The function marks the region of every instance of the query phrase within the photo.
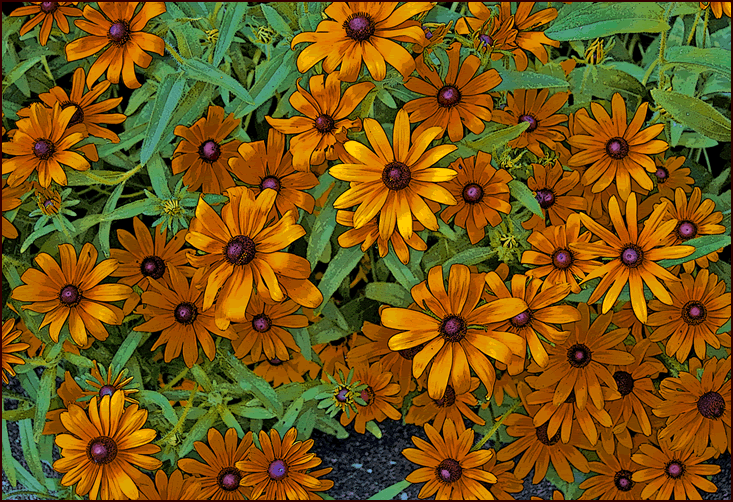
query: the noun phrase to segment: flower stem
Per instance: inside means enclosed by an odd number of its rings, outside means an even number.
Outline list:
[[[522,400],[517,399],[509,409],[505,412],[488,432],[470,451],[476,451],[482,448],[485,443],[492,437],[510,414],[515,411],[518,407],[522,405]]]
[[[710,8],[705,10],[705,14],[703,32],[703,37],[702,41],[701,48],[705,48],[706,38],[708,26]]]
[[[703,10],[698,9],[695,19],[692,26],[691,31],[686,42],[686,45],[690,45],[693,37],[695,33],[697,24],[698,24],[702,11]]]
[[[688,372],[688,368],[678,362],[675,358],[671,357],[666,354],[666,348],[661,342],[657,342],[657,344],[661,350],[661,354],[659,354],[666,366],[670,373],[673,377],[677,378],[680,372]]]
[[[667,31],[663,31],[661,34],[658,61],[659,61],[658,88],[663,89],[666,84],[666,76],[664,73],[664,67],[666,63],[665,54],[666,53]],[[667,22],[668,19],[676,4],[676,2],[670,2],[664,14],[663,22]]]

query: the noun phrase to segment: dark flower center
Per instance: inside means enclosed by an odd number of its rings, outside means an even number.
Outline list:
[[[666,182],[669,176],[669,173],[667,169],[663,167],[658,167],[656,172],[655,173],[657,180],[658,183],[662,183]]]
[[[332,117],[325,114],[323,114],[315,119],[315,127],[320,133],[324,134],[329,132],[333,130],[334,126],[334,121]]]
[[[55,151],[55,146],[53,142],[46,139],[40,139],[35,142],[33,147],[33,151],[36,157],[42,160],[48,160],[52,156]]]
[[[540,206],[544,209],[551,207],[555,202],[555,196],[554,192],[550,189],[541,189],[536,191],[535,197]]]
[[[53,200],[49,199],[43,202],[44,207],[48,208],[49,206],[53,206],[54,202]]]
[[[382,176],[383,183],[388,187],[388,189],[397,191],[406,188],[409,184],[411,180],[411,173],[409,168],[404,164],[400,162],[391,162],[385,166]]]
[[[117,389],[115,386],[107,385],[100,387],[99,394],[100,398],[104,397],[105,396],[109,396],[111,397]]]
[[[444,318],[439,329],[442,336],[449,342],[458,342],[464,338],[467,332],[467,327],[464,320],[457,316],[450,315]]]
[[[142,275],[156,279],[160,279],[164,275],[166,268],[164,261],[160,257],[156,256],[148,256],[142,260],[140,268]]]
[[[254,259],[256,250],[254,241],[249,236],[239,235],[230,240],[225,247],[224,252],[227,261],[235,265],[246,265]]]
[[[108,38],[112,40],[116,45],[122,45],[126,43],[130,38],[129,31],[129,24],[125,21],[117,21],[110,26],[108,34]]]
[[[342,402],[346,402],[349,390],[346,388],[341,388],[335,396],[337,401]]]
[[[633,391],[634,385],[634,380],[629,372],[619,370],[614,373],[613,377],[617,384],[619,392],[623,397],[629,394]]]
[[[268,189],[272,189],[278,192],[280,191],[281,185],[280,181],[277,177],[271,176],[263,178],[260,184],[260,189],[263,190]]]
[[[344,23],[343,26],[346,32],[347,36],[359,42],[368,40],[375,32],[375,24],[372,19],[368,14],[361,12],[350,15]]]
[[[489,35],[483,34],[479,36],[479,38],[482,47],[491,46],[493,46],[493,40]]]
[[[367,388],[361,391],[360,395],[361,399],[365,401],[367,406],[371,405],[374,402],[375,398],[375,394],[373,390],[369,385]]]
[[[520,313],[516,315],[510,319],[510,324],[516,328],[520,328],[525,326],[530,323],[532,318],[532,314],[530,310],[525,311]]]
[[[45,13],[52,13],[57,10],[58,6],[58,2],[41,2],[40,9]]]
[[[627,245],[620,254],[620,258],[623,264],[631,268],[636,268],[642,263],[643,259],[643,252],[638,246],[634,245]]]
[[[101,436],[95,438],[88,443],[86,452],[89,459],[96,464],[107,464],[113,461],[117,454],[117,446],[115,442],[112,438],[105,436]]]
[[[462,475],[462,469],[460,466],[459,462],[453,459],[444,459],[436,468],[437,478],[444,483],[452,483],[458,481]]]
[[[434,401],[438,407],[449,407],[454,405],[456,399],[456,395],[454,390],[451,385],[447,385],[444,394],[441,398]]]
[[[679,238],[684,241],[692,239],[696,236],[698,231],[697,226],[694,222],[688,220],[684,220],[678,223],[676,228],[676,232]]]
[[[690,301],[683,306],[681,312],[683,320],[690,325],[699,325],[705,321],[707,314],[706,308],[699,301]]]
[[[711,391],[702,395],[698,401],[697,406],[699,411],[705,418],[712,419],[718,419],[723,415],[726,405],[724,398],[717,392]]]
[[[287,476],[288,469],[288,465],[282,460],[278,459],[273,461],[270,465],[268,469],[268,473],[271,478],[275,480],[280,480]]]
[[[614,480],[615,486],[621,491],[625,492],[631,490],[635,483],[632,480],[632,472],[627,470],[623,469],[615,473]]]
[[[217,478],[217,482],[220,487],[224,490],[229,491],[234,491],[238,489],[240,485],[240,481],[242,477],[242,473],[234,467],[227,467],[221,470]]]
[[[268,362],[273,366],[277,366],[281,365],[283,361],[282,361],[278,358],[277,357],[270,359]]]
[[[84,122],[84,115],[82,107],[75,103],[71,102],[67,102],[61,105],[62,109],[65,109],[72,106],[75,107],[76,110],[71,119],[68,125],[70,127]]]
[[[68,307],[72,307],[77,306],[81,299],[81,293],[78,288],[73,285],[67,285],[60,291],[59,295],[59,299],[61,303]]]
[[[567,357],[571,365],[577,368],[581,368],[587,366],[591,361],[592,352],[585,344],[575,344],[569,348],[567,352]]]
[[[269,331],[272,325],[270,318],[264,314],[260,314],[255,316],[252,322],[252,325],[255,330],[261,333],[264,332]]]
[[[215,162],[219,158],[221,154],[221,150],[218,144],[213,140],[209,139],[200,145],[199,150],[199,155],[201,159],[205,162],[211,163]]]
[[[422,28],[424,32],[425,36],[428,40],[432,38],[433,34],[429,29],[428,27],[423,25]]]
[[[675,479],[681,477],[685,470],[683,463],[682,465],[679,461],[672,461],[667,464],[665,470],[668,476]]]
[[[606,144],[606,151],[609,156],[614,159],[622,159],[628,155],[629,150],[629,146],[626,140],[620,137],[616,137],[609,140]]]
[[[573,257],[572,253],[568,250],[564,249],[559,249],[554,252],[552,256],[552,261],[554,266],[559,269],[566,269],[572,265],[573,261]]]
[[[437,98],[439,106],[445,108],[449,108],[454,106],[460,102],[461,98],[461,94],[457,88],[451,85],[447,85],[442,87],[438,93]]]
[[[536,427],[536,435],[538,440],[543,444],[547,446],[552,446],[556,444],[560,439],[560,430],[557,431],[555,435],[551,438],[549,438],[547,433],[549,422],[545,422],[545,423],[538,427]]]
[[[520,121],[528,122],[529,126],[526,130],[526,132],[531,132],[538,128],[538,122],[535,117],[534,117],[530,115],[523,115],[519,117],[519,121],[522,122]]]
[[[177,322],[185,325],[189,325],[193,323],[197,317],[198,313],[197,309],[195,305],[189,302],[184,302],[176,306],[174,310],[174,316]]]
[[[419,345],[411,348],[405,349],[398,351],[398,354],[403,358],[407,360],[412,360],[423,348],[427,344],[423,343]]]
[[[483,189],[481,185],[474,183],[472,183],[465,186],[462,193],[464,200],[468,203],[476,203],[482,200],[484,194]]]

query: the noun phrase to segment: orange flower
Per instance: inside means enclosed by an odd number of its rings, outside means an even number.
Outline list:
[[[413,44],[411,48],[411,51],[418,54],[423,53],[430,54],[434,48],[442,43],[446,34],[450,32],[454,21],[450,21],[447,26],[445,23],[423,23],[421,27],[425,35],[426,43],[419,41]],[[419,20],[424,19],[422,15],[417,17]]]
[[[150,64],[153,58],[144,51],[151,51],[163,56],[165,43],[161,37],[142,31],[149,20],[167,11],[164,2],[142,2],[143,6],[136,15],[134,14],[140,2],[99,2],[101,13],[88,5],[84,7],[83,15],[86,20],[75,20],[75,25],[91,35],[74,40],[65,46],[67,61],[83,59],[105,49],[92,65],[87,76],[87,85],[90,89],[106,69],[108,81],[117,84],[121,76],[126,87],[133,89],[141,86],[136,77],[134,68],[135,64],[146,69]]]
[[[392,379],[392,373],[383,370],[381,362],[377,362],[371,365],[365,363],[356,366],[353,379],[363,385],[368,385],[361,392],[360,397],[367,404],[363,406],[358,403],[354,403],[359,412],[348,414],[342,412],[340,419],[341,425],[346,426],[356,419],[354,428],[357,433],[364,434],[366,423],[372,420],[381,422],[386,418],[398,421],[402,416],[401,412],[394,408],[403,400],[400,396],[400,386],[395,383],[389,383]],[[350,370],[337,362],[336,371],[340,370],[346,375]]]
[[[460,64],[460,56],[461,42],[454,42],[448,50],[449,66],[447,74],[443,80],[436,69],[429,68],[424,61],[424,55],[417,56],[416,67],[421,78],[411,76],[404,84],[409,90],[427,96],[407,102],[403,109],[410,114],[410,123],[422,122],[413,132],[413,138],[417,138],[425,131],[433,127],[440,127],[441,131],[437,138],[441,138],[447,129],[451,141],[456,142],[464,138],[464,124],[475,134],[479,134],[485,130],[484,121],[489,122],[492,117],[493,101],[488,92],[502,82],[501,78],[494,68],[476,75],[480,65],[480,59],[471,54]]]
[[[731,18],[731,2],[699,2],[699,7],[705,11],[710,6],[713,13],[716,18],[720,18],[724,14]]]
[[[202,256],[189,255],[189,262],[196,267],[210,266],[203,302],[203,311],[208,310],[213,305],[216,294],[221,289],[215,312],[216,325],[221,329],[227,329],[231,320],[237,321],[243,319],[255,284],[258,294],[266,301],[282,301],[287,296],[300,305],[315,308],[323,301],[322,293],[308,280],[311,272],[307,259],[280,251],[305,234],[304,228],[296,223],[297,213],[291,210],[275,223],[268,226],[268,215],[274,205],[277,191],[265,188],[255,199],[253,192],[244,186],[227,189],[230,200],[222,209],[221,217],[200,197],[196,210],[196,217],[191,221],[186,240],[193,246],[209,254]]]
[[[456,204],[455,198],[437,182],[452,180],[457,175],[453,169],[430,167],[456,149],[456,145],[441,145],[426,151],[429,145],[441,132],[437,127],[425,131],[410,144],[410,126],[407,112],[403,109],[397,113],[393,131],[393,146],[389,142],[380,123],[372,119],[364,119],[365,132],[374,151],[355,141],[349,141],[343,146],[359,163],[337,165],[330,168],[330,174],[337,179],[351,182],[351,188],[336,199],[333,206],[337,209],[345,209],[358,204],[354,217],[354,229],[360,229],[379,213],[379,227],[381,239],[388,240],[396,227],[403,238],[409,240],[413,234],[413,216],[428,229],[438,230],[437,218],[426,204],[422,197],[441,203]]]
[[[450,165],[458,174],[452,181],[441,183],[453,196],[458,201],[456,205],[445,208],[441,214],[441,219],[446,223],[455,215],[455,225],[466,229],[472,244],[478,243],[485,235],[485,227],[489,224],[494,227],[501,223],[502,218],[499,212],[509,214],[511,210],[508,182],[514,178],[503,169],[497,171],[491,164],[491,155],[481,151],[477,155],[466,158],[459,158]]]
[[[140,500],[195,500],[201,489],[198,480],[193,476],[188,477],[184,480],[181,471],[177,469],[171,473],[170,479],[161,468],[156,472],[154,481],[150,479],[147,475],[140,473],[140,477],[135,480],[139,484]]]
[[[479,378],[471,377],[470,386],[466,392],[456,393],[449,384],[446,388],[445,394],[439,399],[431,399],[427,391],[413,398],[412,405],[405,418],[405,423],[411,423],[422,426],[432,419],[431,425],[440,433],[448,419],[456,423],[464,421],[464,416],[478,425],[485,425],[486,422],[468,407],[478,405],[478,401],[473,393],[478,387],[480,383]]]
[[[26,182],[16,187],[7,187],[7,179],[2,177],[2,212],[10,211],[19,207],[22,203],[21,197],[28,191],[30,187]],[[3,215],[2,218],[2,237],[5,238],[14,239],[18,237],[18,231],[10,221]],[[3,159],[4,163],[6,159]]]
[[[494,453],[489,461],[482,466],[482,470],[486,471],[494,475],[498,480],[488,487],[489,490],[496,500],[515,500],[509,493],[517,493],[523,491],[523,480],[519,480],[512,471],[515,465],[514,461],[504,462],[497,464],[497,458],[494,449],[489,450]]]
[[[57,435],[69,432],[61,421],[60,416],[67,411],[71,404],[75,404],[85,410],[91,401],[80,401],[84,396],[84,392],[71,375],[69,371],[65,371],[65,375],[64,380],[59,387],[57,391],[58,397],[61,398],[64,407],[56,410],[51,410],[46,413],[46,421],[42,434],[47,435]]]
[[[631,459],[631,451],[627,448],[615,455],[607,453],[601,449],[596,450],[601,462],[589,462],[591,472],[598,474],[588,478],[580,484],[579,488],[585,490],[581,497],[586,500],[598,498],[602,500],[640,500],[642,490],[646,484],[633,481],[633,474],[643,468]]]
[[[403,78],[407,78],[415,68],[414,60],[408,51],[393,40],[424,45],[428,43],[418,21],[409,20],[412,16],[430,10],[433,4],[427,2],[409,2],[397,8],[397,3],[384,3],[334,2],[324,9],[324,14],[331,18],[320,22],[315,32],[300,33],[292,39],[291,48],[302,42],[315,42],[300,53],[297,60],[298,70],[303,74],[324,58],[323,71],[330,74],[340,65],[340,79],[345,82],[356,82],[361,70],[363,60],[369,72],[374,80],[381,81],[386,77],[386,61],[401,73]]]
[[[101,399],[105,396],[112,396],[115,392],[119,390],[123,391],[126,403],[140,404],[129,395],[139,392],[139,389],[133,388],[133,385],[129,385],[133,380],[132,376],[123,379],[123,378],[128,369],[124,368],[115,375],[111,363],[106,371],[103,367],[94,360],[91,370],[91,375],[94,380],[84,380],[87,384],[95,389],[92,391],[83,391],[82,394],[86,396],[97,396]]]
[[[565,172],[560,162],[556,159],[553,165],[547,167],[541,164],[532,164],[534,175],[527,180],[527,186],[535,193],[535,197],[543,211],[544,220],[535,214],[521,225],[527,229],[544,229],[548,215],[552,225],[563,225],[574,211],[586,211],[587,203],[584,198],[568,194],[578,183],[580,179],[578,172]]]
[[[361,345],[368,342],[367,338],[359,333],[358,332],[327,343],[313,345],[313,349],[321,360],[323,371],[333,375],[335,372],[335,367],[337,363],[346,364],[346,356],[350,349]]]
[[[262,353],[259,361],[252,359],[251,355],[244,358],[242,362],[248,365],[253,364],[257,364],[254,370],[255,374],[263,378],[275,388],[289,383],[296,382],[302,383],[305,382],[303,375],[307,373],[311,379],[316,377],[321,368],[317,363],[307,360],[299,353],[293,353],[288,355],[288,359],[283,361],[276,357],[269,359]]]
[[[664,159],[662,154],[654,156],[655,164],[657,168],[654,179],[659,196],[674,200],[675,192],[677,188],[682,188],[684,192],[689,194],[693,190],[694,180],[689,176],[691,171],[689,167],[682,167],[686,159],[684,156],[675,156]]]
[[[21,335],[21,331],[14,329],[15,324],[15,320],[11,318],[4,322],[2,328],[2,379],[5,384],[10,383],[7,374],[14,377],[16,374],[11,364],[26,364],[23,359],[12,354],[18,352],[28,349],[29,345],[25,343],[11,343]]]
[[[516,39],[518,32],[514,25],[514,17],[503,19],[492,14],[482,2],[469,2],[468,7],[470,12],[477,17],[461,18],[456,22],[456,33],[463,35],[470,34],[473,41],[473,48],[482,54],[490,53],[490,59],[496,61],[504,57],[501,51],[511,52],[517,49]]]
[[[63,244],[59,246],[61,266],[47,253],[40,253],[34,259],[43,271],[31,267],[22,274],[21,279],[25,284],[13,289],[12,298],[18,300],[32,303],[23,307],[35,312],[46,313],[40,327],[50,324],[49,333],[54,342],[58,342],[61,329],[68,319],[68,326],[73,342],[80,346],[86,346],[89,333],[98,340],[105,341],[109,335],[103,324],[120,325],[123,319],[122,309],[107,303],[124,299],[131,294],[131,287],[121,284],[98,284],[118,267],[115,259],[108,259],[96,264],[98,253],[95,247],[90,243],[85,243],[80,253],[78,263],[75,248],[70,244]]]
[[[54,21],[62,32],[68,34],[69,32],[69,26],[66,16],[75,17],[82,15],[82,11],[72,5],[76,6],[79,2],[29,2],[33,5],[16,8],[8,16],[13,17],[31,15],[35,14],[35,16],[23,25],[19,33],[21,37],[33,29],[39,23],[43,22],[39,35],[39,40],[42,46],[46,46]]]
[[[293,108],[304,115],[284,119],[265,117],[268,123],[280,133],[296,135],[289,139],[293,168],[299,171],[309,171],[310,167],[319,165],[327,161],[345,157],[343,144],[347,139],[348,130],[361,131],[361,119],[350,120],[348,117],[374,87],[374,83],[366,82],[350,85],[341,96],[341,82],[339,72],[333,72],[326,77],[324,87],[324,75],[312,75],[309,80],[310,94],[299,85],[300,79],[296,81],[297,91],[290,96],[289,101]]]

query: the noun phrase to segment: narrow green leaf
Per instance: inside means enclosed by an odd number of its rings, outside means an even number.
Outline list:
[[[728,235],[708,235],[692,239],[683,243],[683,245],[696,247],[695,251],[690,255],[686,257],[676,259],[662,260],[656,263],[661,266],[666,268],[681,264],[704,256],[727,246],[731,245],[731,237]]]
[[[393,499],[411,485],[411,483],[405,480],[396,483],[380,491],[374,495],[368,498],[367,500],[391,500]]]
[[[714,140],[721,142],[730,142],[731,134],[731,121],[710,105],[696,98],[673,91],[666,91],[652,88],[651,93],[657,104],[663,107],[672,117],[675,121]]]
[[[484,261],[496,254],[496,249],[489,247],[476,247],[467,249],[457,254],[448,260],[442,265],[444,277],[448,276],[450,268],[453,264],[463,264],[468,266],[475,265]]]
[[[265,4],[261,4],[262,11],[266,18],[268,23],[277,33],[285,38],[290,39],[293,37],[293,32],[289,25],[275,9]]]
[[[598,3],[594,2],[583,4],[580,8],[570,9],[563,9],[558,17],[545,32],[546,36],[553,40],[561,41],[578,40],[586,40],[609,36],[619,33],[658,33],[669,30],[670,26],[663,20],[664,8],[658,3],[611,2]]]
[[[570,84],[566,80],[548,75],[527,71],[522,72],[496,68],[503,81],[491,91],[513,91],[516,89],[533,89],[556,88],[568,88]]]
[[[237,405],[235,405],[228,407],[231,411],[243,417],[253,419],[265,419],[274,418],[277,416],[271,411],[263,408],[257,407],[249,407]]]
[[[17,81],[29,70],[34,67],[42,60],[43,56],[37,56],[19,63],[9,72],[5,76],[3,80],[3,90],[4,90]]]
[[[56,230],[55,226],[52,224],[43,227],[31,233],[24,241],[21,246],[20,252],[23,253],[38,239]]]
[[[333,322],[342,329],[349,332],[349,325],[343,315],[335,304],[332,298],[324,306],[322,309],[322,315]]]
[[[523,122],[517,125],[500,129],[500,130],[487,134],[474,141],[465,140],[465,145],[470,149],[474,151],[471,155],[479,151],[490,152],[494,151],[514,139],[520,136],[529,126],[529,122]],[[448,157],[452,158],[458,151]]]
[[[120,369],[124,367],[130,358],[140,342],[144,333],[136,331],[130,331],[123,341],[113,358],[111,363],[113,367]]]
[[[401,262],[391,247],[388,253],[384,258],[384,262],[397,281],[408,291],[421,282],[410,269]]]
[[[333,206],[333,202],[343,193],[347,186],[344,182],[337,181],[334,187],[331,191],[324,206],[315,220],[308,241],[308,246],[306,256],[311,265],[312,269],[316,267],[319,258],[328,244],[336,226],[336,215],[337,211]]]
[[[40,482],[46,482],[46,477],[43,471],[40,459],[40,454],[38,448],[38,442],[33,440],[33,427],[31,418],[27,418],[18,422],[21,443],[22,453],[34,477]]]
[[[93,361],[83,356],[79,355],[66,351],[64,351],[63,357],[68,361],[75,366],[90,369],[94,367]]]
[[[212,62],[214,67],[218,67],[225,54],[229,48],[240,25],[247,11],[248,7],[245,2],[228,2],[224,4],[225,12],[221,23],[219,27],[219,35],[214,53]]]
[[[312,360],[311,351],[311,347],[310,334],[306,328],[288,328],[294,339],[296,343],[300,349],[301,353],[306,360],[310,361]]]
[[[160,393],[148,390],[140,390],[136,397],[142,402],[148,401],[157,405],[161,410],[164,416],[174,428],[177,423],[178,418],[168,399],[162,395]]]
[[[218,408],[219,414],[227,427],[235,429],[237,433],[239,438],[242,438],[245,434],[241,426],[238,421],[231,412],[226,405],[220,403],[217,408]]]
[[[251,103],[246,101],[234,111],[235,117],[240,118],[255,110],[272,97],[283,85],[287,81],[293,82],[301,75],[294,66],[295,51],[290,50],[290,43],[284,43],[281,50],[279,45],[268,60],[259,64],[256,70],[255,82],[251,89],[251,94],[255,96]],[[328,187],[329,183],[323,179],[323,174],[319,179],[320,183],[316,188],[320,187],[325,183],[323,190]]]
[[[163,160],[156,151],[150,158],[146,165],[147,172],[151,182],[151,184],[156,195],[162,199],[170,199],[172,195],[169,188],[168,181],[171,176],[171,171],[165,164]]]
[[[198,364],[194,364],[192,368],[191,367],[191,372],[195,379],[202,387],[206,392],[210,392],[214,389],[211,381],[208,376]]]
[[[297,418],[304,406],[304,400],[302,395],[289,406],[285,414],[273,427],[273,428],[279,432],[281,438],[284,437],[285,433],[293,426]]]
[[[100,248],[104,257],[109,259],[110,253],[110,249],[109,236],[112,222],[111,220],[101,221],[98,236],[99,236]],[[116,186],[106,203],[103,209],[102,214],[108,217],[114,210],[123,190],[124,190],[125,180],[123,182]]]
[[[375,282],[367,284],[365,293],[366,297],[383,303],[398,307],[407,308],[412,302],[412,298],[409,292],[402,286],[398,284],[379,282]]]
[[[366,429],[378,439],[382,439],[382,432],[378,425],[375,421],[371,420],[370,421],[366,423]]]
[[[152,114],[151,119],[147,126],[140,154],[140,164],[146,164],[156,150],[162,138],[165,129],[169,122],[185,88],[186,80],[182,74],[178,73],[172,73],[165,76],[157,91]]]
[[[41,435],[45,425],[46,415],[49,409],[52,395],[56,390],[55,379],[56,371],[56,367],[48,367],[45,368],[40,380],[36,403],[36,413],[34,419],[34,424],[33,437],[36,444],[40,439]]]
[[[316,428],[328,434],[335,436],[339,439],[345,439],[349,437],[349,434],[339,422],[329,416],[324,416],[316,415],[316,421],[315,428]]]
[[[201,441],[214,423],[218,414],[216,408],[210,408],[206,413],[206,414],[199,418],[192,428],[187,433],[178,451],[178,457],[181,458],[185,457],[193,448],[195,441]]]
[[[336,256],[332,259],[321,280],[317,285],[323,296],[324,300],[314,313],[319,316],[322,309],[343,281],[357,265],[364,255],[359,246],[355,246],[348,248],[340,248]]]
[[[254,105],[254,101],[249,93],[238,81],[209,64],[200,60],[194,59],[190,59],[185,62],[184,69],[185,73],[191,78],[203,82],[212,84],[215,86],[223,88],[231,92],[247,104]]]
[[[314,408],[308,407],[300,416],[297,421],[295,426],[298,432],[297,439],[301,441],[304,441],[310,438],[313,429],[315,424],[315,417],[316,417]]]
[[[311,344],[316,345],[333,341],[347,336],[349,333],[345,330],[337,326],[328,318],[323,318],[316,323],[310,326],[308,330],[311,336]]]
[[[7,429],[7,422],[4,418],[2,421],[2,449],[3,471],[6,475],[11,485],[15,488],[17,484],[17,473],[14,467],[11,446],[10,447],[9,437]],[[3,408],[3,414],[4,412],[4,406]]]
[[[545,217],[541,207],[532,192],[525,183],[519,180],[513,180],[508,183],[511,195],[534,214],[544,219]]]
[[[721,48],[712,48],[706,49],[690,46],[675,46],[668,49],[667,54],[668,66],[684,66],[697,71],[713,71],[725,77],[730,81],[731,75],[731,52]]]
[[[114,210],[108,217],[109,220],[114,220],[129,219],[143,213],[147,210],[152,208],[154,204],[153,200],[147,198],[143,200],[139,200],[129,203]]]
[[[47,493],[46,488],[41,485],[38,480],[25,469],[16,459],[11,457],[11,462],[18,475],[21,475],[18,481],[28,489],[42,493]],[[5,465],[3,465],[3,470],[5,470]]]
[[[252,392],[260,401],[265,407],[273,412],[279,417],[283,415],[283,406],[277,395],[268,382],[250,370],[238,359],[233,354],[229,354],[223,360],[228,366],[232,377],[244,390]]]

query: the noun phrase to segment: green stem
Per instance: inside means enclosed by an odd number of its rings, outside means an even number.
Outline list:
[[[156,443],[160,446],[164,446],[168,444],[169,439],[175,435],[182,427],[185,422],[188,413],[192,407],[194,398],[198,390],[198,386],[195,386],[191,392],[186,405],[178,422],[173,429],[172,429],[162,438]]]
[[[27,490],[20,490],[6,493],[3,498],[8,500],[12,500],[14,496],[34,496],[40,499],[44,499],[59,500],[58,498],[45,493]]]
[[[659,67],[658,81],[657,85],[659,89],[663,89],[666,85],[666,76],[664,73],[664,67],[666,63],[665,54],[666,53],[667,31],[663,31],[660,40],[660,46],[658,60],[660,64]],[[670,2],[664,14],[663,22],[667,22],[668,19],[676,4],[676,2]]]
[[[190,369],[186,367],[178,374],[168,383],[163,386],[160,391],[160,392],[164,392],[170,390],[171,390],[172,386],[174,385],[183,378],[184,378],[187,373]]]
[[[690,45],[693,37],[695,33],[697,24],[698,24],[702,11],[703,10],[698,9],[695,19],[692,26],[691,31],[686,42],[686,45]]]
[[[657,342],[657,344],[661,350],[661,354],[659,354],[666,366],[672,376],[676,378],[680,372],[688,372],[688,368],[683,365],[677,361],[674,357],[671,357],[666,354],[666,348],[661,342]]]
[[[470,451],[476,451],[482,448],[485,443],[492,437],[510,414],[515,411],[518,407],[522,405],[522,400],[516,400],[512,406],[507,410],[488,432]]]
[[[708,29],[709,16],[710,8],[709,8],[705,10],[705,14],[703,32],[703,36],[701,48],[705,47],[707,31]]]

